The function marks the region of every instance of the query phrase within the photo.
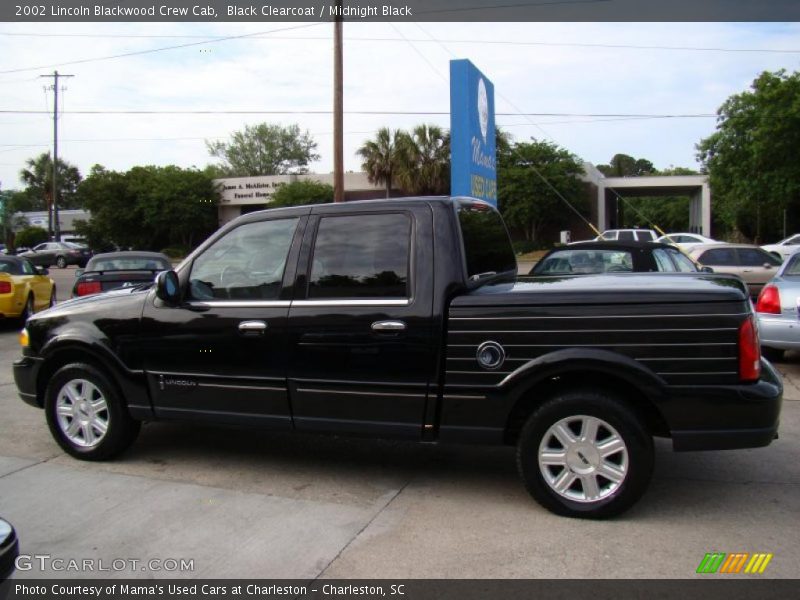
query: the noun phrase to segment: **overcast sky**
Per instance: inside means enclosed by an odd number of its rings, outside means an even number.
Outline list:
[[[332,118],[330,114],[171,114],[167,115],[69,114],[74,110],[235,111],[330,111],[332,104],[332,24],[283,23],[87,24],[0,23],[0,111],[51,110],[53,96],[42,88],[53,81],[38,77],[56,70],[76,76],[62,81],[59,155],[86,174],[94,163],[116,171],[147,164],[203,167],[211,161],[203,140],[224,139],[245,125],[263,122],[298,123],[315,137],[321,157],[310,169],[324,174],[332,169]],[[577,115],[712,115],[729,95],[744,90],[762,70],[796,70],[800,61],[800,24],[737,24],[715,23],[664,24],[538,23],[345,23],[345,111],[449,112],[448,61],[468,57],[495,83],[497,113],[567,113]],[[550,139],[596,165],[620,152],[651,160],[659,168],[680,166],[696,168],[695,144],[714,130],[715,119],[703,116],[666,119],[640,119],[587,116],[540,117],[498,116],[496,121],[518,140]],[[52,115],[0,113],[0,187],[21,188],[18,175],[26,159],[52,149]],[[449,127],[448,114],[426,116],[345,114],[345,169],[359,170],[356,148],[378,127],[407,128],[423,121]],[[198,42],[215,37],[274,32],[106,60],[86,60]],[[683,47],[695,50],[646,48],[642,46]]]

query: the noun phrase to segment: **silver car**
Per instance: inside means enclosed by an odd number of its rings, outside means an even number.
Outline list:
[[[766,358],[774,361],[782,358],[785,350],[800,349],[800,314],[797,307],[800,302],[800,250],[789,257],[777,272],[775,277],[762,289],[756,304],[762,352]]]

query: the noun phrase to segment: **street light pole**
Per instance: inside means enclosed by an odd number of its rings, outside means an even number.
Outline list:
[[[337,12],[334,22],[334,130],[334,202],[344,202],[344,178],[343,155],[343,56],[342,33],[343,22],[342,13],[342,1],[337,0]]]
[[[48,207],[48,215],[51,226],[48,234],[53,236],[55,241],[60,241],[60,230],[58,210],[57,186],[58,168],[58,102],[59,78],[64,77],[73,77],[73,75],[67,75],[59,74],[57,70],[51,75],[43,75],[39,77],[52,77],[54,81],[52,88],[54,90],[53,119],[54,126],[53,133],[53,151],[51,207]]]

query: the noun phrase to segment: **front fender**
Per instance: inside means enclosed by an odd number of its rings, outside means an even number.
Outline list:
[[[627,356],[611,351],[594,348],[569,348],[555,351],[539,357],[526,363],[511,373],[498,384],[498,393],[514,403],[528,390],[540,383],[554,377],[572,372],[605,374],[620,379],[644,393],[652,401],[658,403],[666,396],[666,384],[663,379],[641,363]],[[586,386],[592,386],[592,381],[585,381]]]

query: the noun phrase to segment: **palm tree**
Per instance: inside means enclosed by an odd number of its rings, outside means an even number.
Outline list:
[[[374,139],[366,141],[356,152],[363,159],[362,168],[367,173],[368,179],[372,184],[385,184],[386,198],[390,198],[390,193],[395,175],[400,166],[399,142],[403,135],[399,130],[391,131],[385,127],[378,130]]]
[[[20,171],[20,178],[27,187],[26,192],[37,204],[42,200],[40,206],[48,211],[49,219],[49,232],[53,231],[52,214],[52,187],[53,163],[50,153],[46,152],[35,158],[26,159],[26,167]],[[80,173],[76,167],[58,158],[58,207],[63,208],[73,207],[76,189],[81,180]]]
[[[450,151],[450,136],[440,126],[423,124],[417,126],[409,133],[403,134],[400,142],[400,146],[402,158],[400,162],[401,166],[397,173],[397,179],[402,188],[409,193],[419,195],[439,195],[448,193],[449,189]]]

